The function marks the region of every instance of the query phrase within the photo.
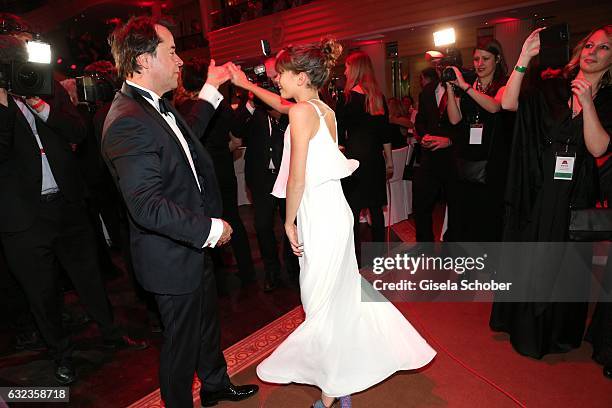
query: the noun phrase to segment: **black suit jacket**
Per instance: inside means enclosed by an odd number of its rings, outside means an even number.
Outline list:
[[[453,139],[457,128],[450,123],[446,109],[441,116],[436,99],[435,90],[439,82],[431,82],[424,87],[419,97],[419,106],[415,121],[415,127],[419,136],[425,136],[426,134],[438,136],[444,136]],[[426,149],[421,149],[421,166],[430,164],[436,166],[439,161],[449,162],[452,158],[454,147],[450,147],[433,151]]]
[[[262,187],[267,183],[263,183],[269,176],[269,164],[271,159],[277,171],[280,167],[284,143],[284,132],[288,125],[288,119],[287,115],[282,115],[278,126],[272,126],[272,134],[270,134],[270,126],[268,120],[268,114],[265,109],[257,107],[252,115],[247,109],[246,106],[242,106],[237,112],[238,121],[246,122],[246,127],[243,135],[243,139],[247,148],[245,154],[245,180],[248,186],[252,191]]]
[[[190,293],[199,287],[205,260],[202,248],[209,234],[213,217],[218,219],[222,212],[222,204],[212,160],[198,139],[204,131],[215,110],[211,104],[203,101],[194,105],[192,111],[184,118],[175,110],[171,108],[185,138],[191,141],[197,157],[195,164],[200,177],[202,193],[198,188],[186,155],[176,135],[158,111],[130,86],[124,85],[121,91],[117,93],[105,121],[102,139],[102,150],[104,158],[120,190],[130,215],[130,236],[134,270],[139,281],[146,290],[156,293],[174,295]]]
[[[0,232],[14,232],[27,230],[33,223],[39,211],[42,182],[42,170],[40,150],[31,128],[13,98],[9,94],[7,107],[0,105],[0,196]],[[77,144],[83,141],[85,136],[85,125],[79,114],[71,102],[67,93],[59,83],[55,83],[55,93],[53,97],[44,97],[45,101],[50,105],[50,115],[45,123],[35,114],[36,128],[50,165],[51,170],[61,192],[68,202],[83,200],[85,192],[84,183],[70,144]]]

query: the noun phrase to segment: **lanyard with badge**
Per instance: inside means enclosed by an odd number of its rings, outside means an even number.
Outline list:
[[[480,121],[479,115],[480,111],[477,103],[476,105],[477,108],[473,123],[470,123],[470,127],[469,144],[472,145],[482,145],[483,125]]]
[[[565,144],[565,150],[562,152],[555,152],[555,161],[554,180],[566,180],[571,181],[573,177],[573,173],[576,157],[575,153],[569,153],[569,147],[570,139],[569,136]],[[573,111],[573,96],[570,103],[570,116]]]

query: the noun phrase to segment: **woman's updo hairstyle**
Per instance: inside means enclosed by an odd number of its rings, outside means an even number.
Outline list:
[[[276,70],[280,73],[287,71],[298,73],[304,72],[308,77],[313,88],[320,89],[329,78],[331,70],[335,65],[342,52],[342,46],[334,40],[329,38],[323,38],[319,44],[311,45],[289,46],[285,48],[277,55],[276,64]]]

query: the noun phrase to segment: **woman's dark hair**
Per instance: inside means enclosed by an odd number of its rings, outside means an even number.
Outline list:
[[[333,39],[325,38],[319,44],[313,45],[289,46],[282,50],[278,55],[276,61],[276,70],[280,73],[287,71],[298,73],[305,72],[308,77],[313,88],[320,89],[325,83],[328,80],[331,70],[335,65],[342,52],[342,46]]]
[[[182,68],[181,77],[182,84],[186,91],[193,92],[199,92],[204,85],[207,79],[208,61],[200,59],[194,59],[184,64]]]
[[[133,17],[125,24],[116,28],[109,37],[109,42],[113,56],[120,78],[124,79],[136,73],[140,73],[141,66],[137,63],[137,56],[148,53],[156,57],[156,50],[161,40],[158,35],[155,28],[156,25],[161,25],[165,27],[170,27],[167,23],[150,17],[143,16],[139,17]]]
[[[483,50],[488,52],[494,55],[495,59],[495,68],[493,77],[493,81],[505,80],[507,77],[508,69],[501,44],[497,40],[491,39],[487,39],[479,42],[473,51],[479,50]]]

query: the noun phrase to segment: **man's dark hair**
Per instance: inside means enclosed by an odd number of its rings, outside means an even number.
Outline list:
[[[439,76],[436,70],[437,69],[431,68],[433,67],[429,67],[424,69],[421,73],[423,77],[428,79],[432,82],[439,82]]]
[[[155,25],[160,25],[165,27],[169,27],[169,23],[146,16],[133,17],[125,24],[116,28],[109,37],[109,42],[118,72],[120,78],[124,79],[136,73],[140,73],[141,66],[137,63],[137,57],[146,53],[156,56],[156,51],[157,47],[161,41],[155,29]]]
[[[24,20],[20,17],[16,15],[8,13],[0,13],[0,34],[5,35],[11,35],[18,34],[23,32],[27,32],[32,33],[33,31],[31,26]]]
[[[201,90],[205,83],[207,78],[207,73],[209,62],[202,59],[195,59],[184,64],[182,68],[182,83],[185,90],[192,92],[196,92]]]

